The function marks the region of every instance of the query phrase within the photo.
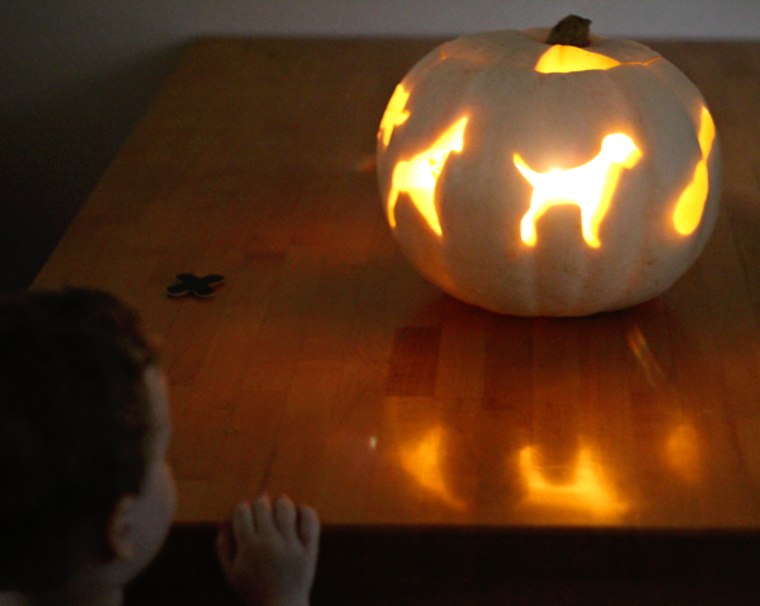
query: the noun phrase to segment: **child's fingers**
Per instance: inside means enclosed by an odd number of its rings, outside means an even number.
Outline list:
[[[251,508],[249,504],[245,503],[241,503],[236,506],[232,516],[232,528],[235,541],[238,545],[243,544],[253,539],[255,534],[255,527]]]
[[[234,557],[234,551],[231,528],[229,524],[222,524],[219,528],[216,539],[216,548],[218,559],[225,574],[230,575],[233,567]]]
[[[262,495],[255,500],[252,507],[253,521],[255,528],[255,532],[265,537],[270,537],[276,534],[276,530],[273,518],[271,501],[267,495]]]
[[[285,495],[281,495],[276,501],[274,507],[274,519],[277,527],[281,534],[287,538],[296,539],[296,519],[297,515],[295,506],[291,499]]]
[[[311,507],[302,505],[298,507],[299,515],[298,531],[299,537],[302,542],[310,552],[315,553],[318,547],[320,534],[320,522],[316,511]]]

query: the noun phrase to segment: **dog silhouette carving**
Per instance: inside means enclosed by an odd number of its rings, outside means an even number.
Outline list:
[[[414,205],[426,221],[432,231],[439,236],[443,234],[435,203],[435,190],[440,176],[450,154],[461,152],[463,148],[464,132],[468,119],[465,117],[458,120],[448,129],[428,148],[407,161],[400,161],[393,170],[387,208],[389,221],[392,227],[396,227],[395,208],[400,193],[407,193]]]
[[[642,154],[631,138],[623,133],[614,133],[604,136],[598,154],[585,164],[565,169],[555,168],[543,173],[533,170],[518,153],[513,154],[513,162],[518,170],[533,188],[529,208],[521,220],[521,239],[529,246],[535,246],[537,239],[536,223],[548,210],[559,205],[576,205],[580,208],[583,240],[591,247],[598,248],[602,245],[599,239],[599,227],[608,210],[623,168],[630,169],[637,164]]]

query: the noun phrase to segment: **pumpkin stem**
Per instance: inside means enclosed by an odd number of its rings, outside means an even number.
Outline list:
[[[590,45],[590,37],[589,32],[591,21],[592,20],[574,15],[569,15],[561,20],[552,29],[547,39],[547,44],[553,44],[570,45],[580,47],[584,47]]]

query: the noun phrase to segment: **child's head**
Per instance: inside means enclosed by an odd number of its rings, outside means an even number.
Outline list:
[[[0,303],[0,591],[41,592],[66,585],[85,569],[105,583],[123,584],[150,560],[164,539],[174,512],[173,482],[165,460],[169,428],[164,380],[154,352],[141,332],[137,316],[107,293],[87,290],[70,290],[61,292],[40,292]]]

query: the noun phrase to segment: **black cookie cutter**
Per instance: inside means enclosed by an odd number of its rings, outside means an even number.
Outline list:
[[[176,275],[177,281],[166,289],[167,295],[175,298],[184,296],[189,294],[199,298],[209,298],[215,295],[215,287],[221,285],[225,280],[224,276],[216,274],[212,274],[201,277],[195,275],[191,273],[184,273]]]

